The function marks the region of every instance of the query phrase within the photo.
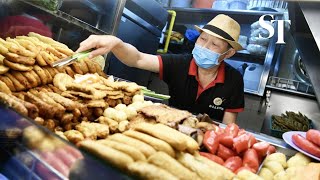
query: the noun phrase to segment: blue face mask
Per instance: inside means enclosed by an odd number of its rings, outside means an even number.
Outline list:
[[[217,53],[210,50],[206,48],[204,48],[196,44],[192,52],[194,58],[197,65],[202,68],[207,69],[211,68],[220,64],[219,61],[218,62],[220,56],[228,52],[229,50],[227,51],[222,54]]]

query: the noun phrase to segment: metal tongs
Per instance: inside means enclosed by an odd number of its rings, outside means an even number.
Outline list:
[[[56,61],[53,63],[53,67],[58,67],[65,66],[69,65],[78,60],[80,60],[89,56],[89,55],[92,50],[92,49],[88,50],[82,52],[76,53],[73,55],[63,59]]]

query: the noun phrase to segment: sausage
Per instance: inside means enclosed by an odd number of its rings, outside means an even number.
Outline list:
[[[229,134],[228,135],[225,131],[225,133],[218,135],[217,138],[220,144],[221,144],[229,148],[232,148],[233,146],[233,136]]]
[[[254,172],[257,172],[259,167],[259,161],[257,152],[253,149],[249,149],[244,153],[243,160],[243,166],[246,166],[254,170],[256,171]]]
[[[250,138],[251,138],[249,134],[245,133],[246,134],[243,134],[233,139],[233,144],[234,148],[238,154],[245,151],[249,148],[249,144]]]
[[[70,170],[66,164],[65,164],[51,152],[46,152],[41,155],[41,156],[43,160],[49,164],[55,169],[65,176],[66,177],[68,177],[69,171]]]
[[[225,164],[224,163],[224,160],[218,156],[208,153],[203,152],[199,152],[201,156],[205,157],[221,165]]]
[[[266,156],[267,154],[267,156],[276,152],[276,148],[272,145],[271,144],[268,148],[267,152]]]
[[[218,150],[217,155],[223,159],[224,160],[226,160],[231,157],[236,155],[236,153],[230,149],[226,147],[221,144],[219,144],[219,146]]]
[[[320,148],[300,135],[296,134],[294,134],[293,136],[292,134],[292,139],[293,143],[303,150],[311,154],[317,156],[315,157],[320,157]]]
[[[54,155],[55,153],[55,156],[59,159],[66,165],[70,168],[77,159],[73,156],[67,152],[67,151],[62,148],[58,148],[60,149],[55,150]]]
[[[239,131],[239,126],[234,123],[231,123],[230,125],[229,123],[225,129],[225,132],[230,135],[232,135],[233,138],[237,136]]]
[[[218,142],[217,136],[214,130],[209,130],[211,131],[206,131],[206,134],[205,132],[203,143],[206,148],[210,153],[215,154],[217,150],[219,145],[219,140]]]
[[[235,156],[228,158],[223,165],[225,167],[229,169],[233,172],[234,172],[242,166],[242,159],[238,156]]]
[[[263,141],[261,142],[255,143],[252,148],[255,150],[256,150],[257,153],[260,158],[263,157],[265,157],[267,155],[268,149],[270,145],[269,143]]]
[[[79,150],[75,148],[68,145],[64,147],[64,148],[68,154],[70,154],[77,159],[82,159],[83,157],[83,156]]]
[[[44,165],[40,162],[39,161],[36,165],[36,167],[35,167],[37,175],[41,177],[42,179],[51,180],[57,180],[61,179],[59,178]]]
[[[237,136],[240,136],[247,133],[246,132],[244,129],[240,129],[238,132]]]
[[[318,130],[310,129],[306,134],[306,139],[318,146],[320,149],[320,131]]]
[[[256,142],[257,144],[257,141],[255,137],[251,134],[249,134],[250,138],[249,137],[248,148],[251,148]]]

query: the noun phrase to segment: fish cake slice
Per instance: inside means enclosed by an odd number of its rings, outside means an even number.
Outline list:
[[[9,61],[6,59],[3,60],[4,65],[10,68],[11,69],[19,71],[29,71],[33,69],[33,66],[29,66],[18,63],[16,63]]]
[[[38,75],[41,80],[41,84],[44,85],[46,85],[48,83],[48,79],[46,73],[40,66],[36,65],[35,64],[34,69],[35,73]]]
[[[9,88],[13,93],[14,91],[15,93],[16,89],[12,81],[6,76],[0,76],[0,80],[4,82]]]
[[[15,78],[16,79],[27,89],[33,88],[32,87],[27,78],[23,76],[21,72],[17,71],[11,71],[11,76],[12,74]]]
[[[12,82],[17,92],[18,91],[22,91],[26,89],[26,87],[21,84],[14,76],[9,73],[6,73],[6,75]]]

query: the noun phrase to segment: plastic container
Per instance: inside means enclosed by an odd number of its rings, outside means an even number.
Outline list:
[[[193,3],[193,8],[212,8],[212,6],[215,1],[216,0],[194,0]]]
[[[229,5],[227,0],[216,0],[212,5],[212,9],[226,10],[229,9]]]
[[[245,10],[247,9],[247,7],[248,1],[246,0],[232,0],[234,1],[230,1],[229,4],[229,9]]]
[[[186,8],[191,7],[191,4],[192,0],[171,0],[170,7],[179,7]]]

